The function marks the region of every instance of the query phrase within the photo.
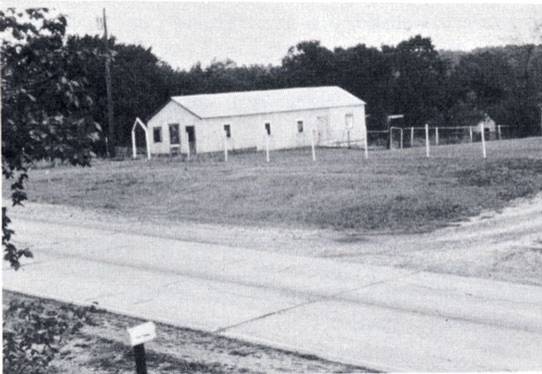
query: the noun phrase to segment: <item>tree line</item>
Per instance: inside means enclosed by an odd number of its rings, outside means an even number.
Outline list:
[[[417,35],[394,46],[370,47],[362,43],[352,47],[328,49],[318,41],[302,41],[288,50],[280,65],[261,65],[239,66],[232,60],[214,61],[205,67],[198,62],[189,69],[175,69],[155,56],[150,48],[117,42],[113,37],[108,40],[108,48],[113,51],[112,74],[117,144],[127,145],[132,124],[136,116],[146,120],[172,96],[206,93],[326,85],[338,85],[367,102],[368,123],[369,129],[380,129],[386,126],[386,116],[390,114],[405,114],[404,123],[409,126],[420,126],[426,123],[441,126],[457,126],[474,125],[487,114],[500,124],[513,126],[518,136],[536,135],[540,130],[540,110],[538,106],[542,99],[542,45],[512,45],[477,49],[469,52],[437,51],[430,38]],[[98,53],[81,64],[73,65],[73,74],[86,75],[90,83],[88,87],[90,96],[94,98],[94,117],[102,126],[106,124],[106,94],[102,54]],[[70,36],[67,41],[68,49],[75,53],[81,50],[103,50],[104,43],[100,36]]]

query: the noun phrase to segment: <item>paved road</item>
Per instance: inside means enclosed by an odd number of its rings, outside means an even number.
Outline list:
[[[384,370],[433,371],[542,370],[542,287],[410,270],[340,262],[326,259],[292,256],[218,245],[192,242],[72,225],[25,220],[15,220],[18,235],[34,249],[35,259],[17,272],[4,268],[3,276],[4,288],[25,293],[84,304],[95,301],[108,310],[181,326],[197,328],[228,336],[314,354],[333,360]]]

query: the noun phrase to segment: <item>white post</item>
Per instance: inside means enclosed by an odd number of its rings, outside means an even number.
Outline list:
[[[400,131],[400,148],[403,149],[403,128],[401,128]]]
[[[135,131],[133,129],[131,133],[132,149],[132,158],[135,159],[137,158],[136,143]]]
[[[146,150],[147,156],[147,160],[150,160],[151,158],[150,141],[150,134],[148,128],[145,131]]]
[[[439,145],[439,131],[438,127],[435,127],[435,141],[436,145]]]
[[[501,125],[499,125],[497,126],[498,138],[500,140],[502,140],[501,127]]]
[[[470,141],[472,144],[473,140],[473,133],[472,126],[469,126],[469,131]]]
[[[413,147],[414,145],[414,127],[411,127],[410,132],[410,146]]]
[[[392,150],[393,150],[393,127],[390,127],[389,132],[389,149]]]
[[[427,123],[425,126],[425,131],[426,149],[426,157],[429,157],[430,155],[429,135],[429,126]]]
[[[364,144],[364,153],[365,159],[368,159],[368,137],[367,130],[365,131]]]
[[[228,141],[226,135],[224,138],[224,161],[227,162],[228,160]]]
[[[269,142],[270,142],[269,135],[266,135],[266,162],[270,163],[268,162],[270,162],[269,145],[270,147]]]
[[[311,140],[312,159],[314,161],[316,161],[315,146],[315,131],[317,131],[313,129],[311,133],[312,133]]]
[[[486,152],[485,135],[485,130],[483,122],[481,123],[480,124],[480,128],[481,138],[482,148],[483,158],[485,159],[487,156]]]

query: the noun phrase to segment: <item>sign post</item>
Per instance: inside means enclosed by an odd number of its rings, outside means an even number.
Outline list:
[[[153,340],[156,336],[156,328],[154,322],[147,322],[127,329],[129,343],[133,348],[134,355],[136,367],[136,374],[147,374],[146,360],[145,353],[144,343]]]

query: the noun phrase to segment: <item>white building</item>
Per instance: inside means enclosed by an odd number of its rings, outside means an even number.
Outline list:
[[[482,128],[484,128],[485,132],[494,133],[497,131],[497,127],[496,123],[489,115],[485,114],[485,116],[483,120],[477,123],[477,125],[474,130],[474,131],[478,133],[480,132]]]
[[[313,132],[315,144],[322,146],[341,146],[351,142],[362,142],[366,135],[365,112],[365,102],[338,87],[314,87],[182,96],[175,96],[148,121],[148,127],[150,131],[150,148],[152,154],[186,153],[189,146],[191,153],[199,153],[223,151],[226,144],[229,150],[263,150],[268,142],[271,149],[283,149],[310,146]]]

